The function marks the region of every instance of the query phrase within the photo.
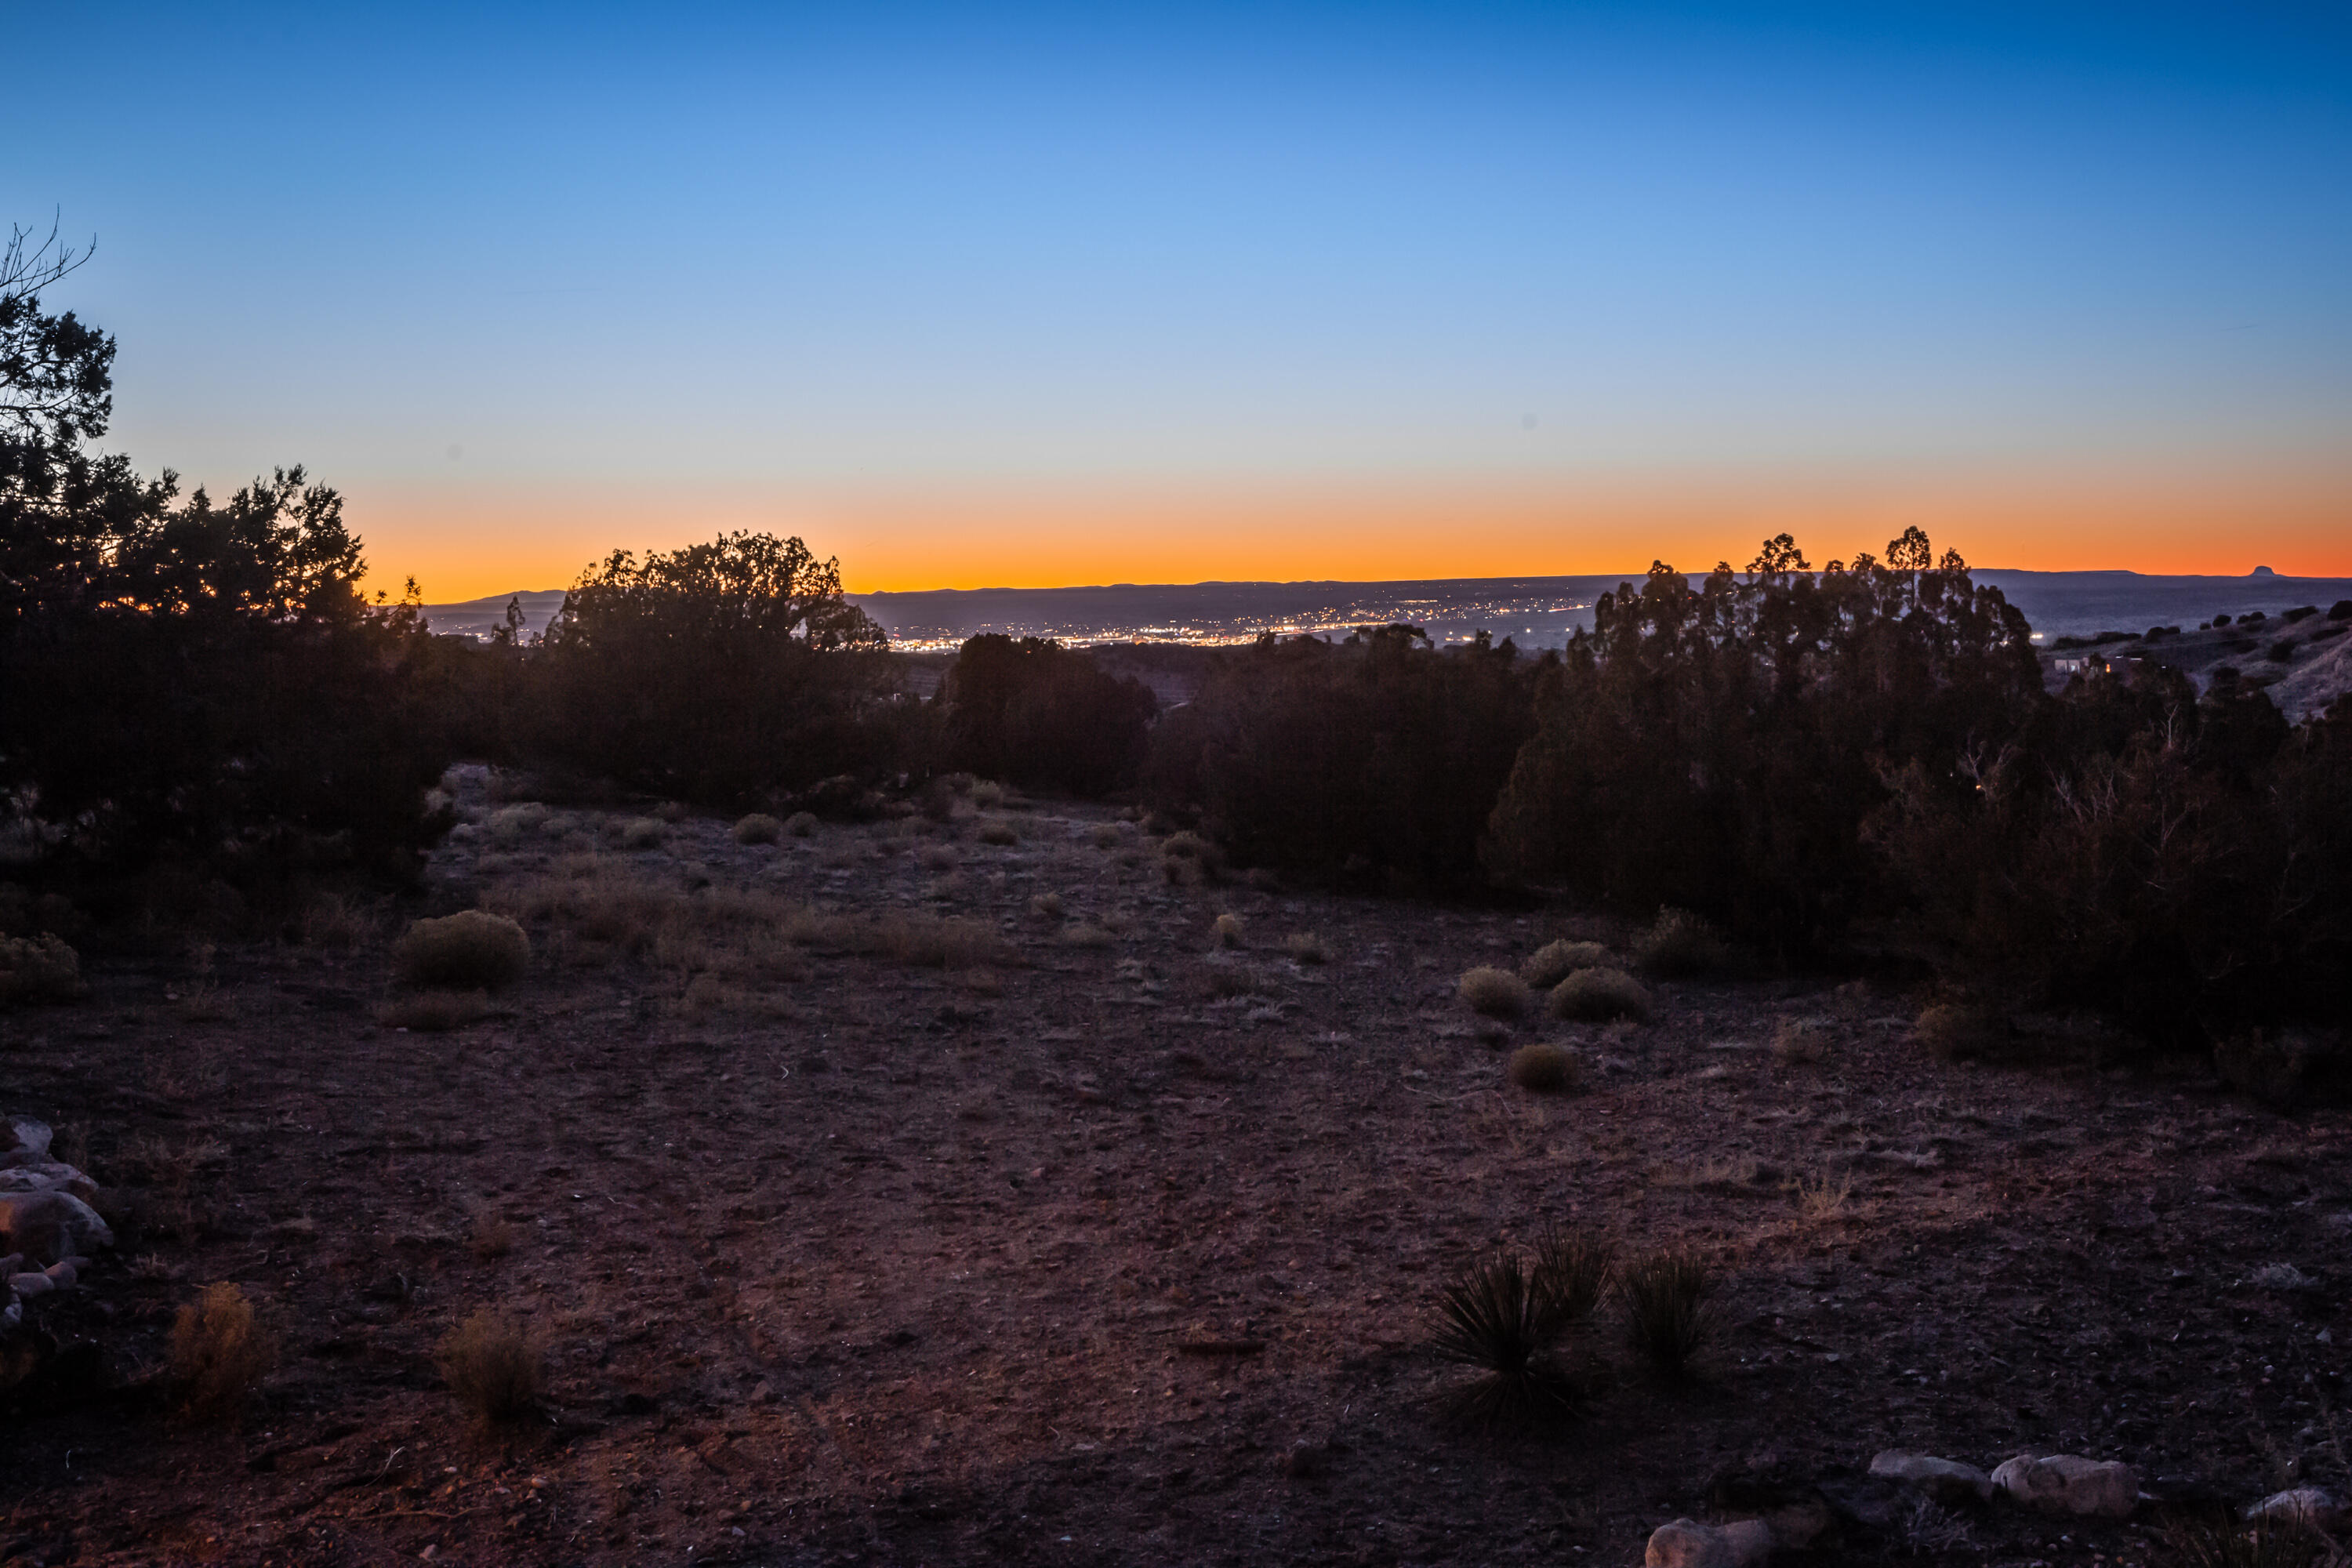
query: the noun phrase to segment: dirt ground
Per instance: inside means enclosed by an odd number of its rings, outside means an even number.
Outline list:
[[[477,773],[425,902],[285,943],[94,963],[86,1001],[0,1016],[0,1110],[39,1116],[114,1196],[121,1241],[74,1292],[33,1303],[47,1332],[100,1345],[114,1384],[0,1418],[0,1562],[11,1563],[1636,1563],[1654,1525],[1819,1486],[1845,1516],[1810,1562],[2159,1563],[2159,1507],[2126,1524],[1908,1508],[1853,1479],[1880,1448],[1915,1448],[1987,1467],[2022,1450],[2128,1459],[2154,1494],[2246,1502],[2284,1484],[2350,1482],[2338,1442],[2352,1222],[2352,1122],[2337,1109],[2281,1114],[2231,1096],[2200,1072],[2105,1068],[2080,1040],[2029,1041],[2021,1063],[1939,1064],[1908,1038],[1922,997],[1836,975],[1663,983],[1648,1025],[1485,1026],[1454,994],[1465,967],[1517,962],[1551,936],[1627,937],[1577,911],[1368,900],[1217,882],[1171,887],[1154,841],[1106,809],[1013,802],[744,847],[708,818],[629,827],[614,814],[491,803]],[[1721,1332],[1692,1384],[1661,1385],[1625,1352],[1606,1310],[1578,1347],[1594,1385],[1583,1417],[1554,1434],[1485,1436],[1447,1426],[1432,1397],[1461,1378],[1425,1351],[1436,1291],[1468,1263],[1559,1220],[1599,1227],[1628,1249],[1696,1247],[1718,1273]],[[439,1034],[385,1026],[394,926],[480,900],[539,913],[531,973],[473,1023]],[[150,1384],[177,1306],[214,1280],[240,1283],[280,1336],[279,1363],[236,1427],[194,1428],[157,1410]],[[513,1430],[476,1429],[442,1383],[435,1346],[483,1305],[523,1314],[546,1342],[551,1377],[541,1414]],[[908,963],[817,921],[793,936],[762,921],[775,909],[982,921],[1001,950]],[[1573,1045],[1584,1083],[1559,1096],[1510,1088],[1504,1047],[1538,1038]],[[547,911],[566,882],[642,893],[634,921]],[[1791,1017],[1827,1020],[1821,1060],[1783,1060],[1770,1042]],[[1286,956],[1297,933],[1320,936],[1328,963]],[[1243,922],[1238,949],[1215,946],[1220,912]],[[730,898],[728,935],[696,925]]]

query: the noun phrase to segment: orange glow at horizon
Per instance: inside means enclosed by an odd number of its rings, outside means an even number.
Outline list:
[[[1760,539],[1788,531],[1816,563],[1873,551],[1914,524],[1979,567],[2243,575],[2260,563],[2288,576],[2352,576],[2352,471],[2285,475],[1734,476],[1517,484],[1418,479],[1384,485],[1010,487],[792,497],[746,487],[689,490],[351,491],[346,506],[373,564],[369,587],[393,589],[413,574],[428,602],[449,603],[519,590],[564,587],[613,549],[670,550],[735,528],[800,535],[821,556],[837,556],[851,592],[1204,581],[1383,580],[1638,573],[1657,558],[1690,572],[1749,559]]]

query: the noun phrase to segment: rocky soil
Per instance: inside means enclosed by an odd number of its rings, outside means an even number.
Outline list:
[[[1567,935],[1625,945],[1631,932],[1570,909],[1428,905],[1168,879],[1158,844],[1107,810],[1007,803],[740,846],[723,824],[494,803],[473,774],[427,900],[395,911],[321,910],[301,941],[86,960],[83,1001],[0,1015],[0,1110],[56,1128],[54,1157],[94,1177],[116,1243],[23,1310],[47,1357],[0,1417],[0,1562],[33,1563],[1636,1563],[1659,1525],[1811,1511],[1823,1528],[1797,1563],[2157,1563],[2171,1510],[2350,1481],[2339,1434],[2352,1264],[2352,1119],[2336,1108],[2284,1113],[2233,1098],[2196,1066],[2118,1066],[2096,1028],[2027,1018],[2015,1061],[1942,1064],[1909,1037],[1924,999],[1892,981],[1834,974],[1664,981],[1646,1025],[1488,1024],[1461,1005],[1455,979]],[[1622,1349],[1609,1309],[1574,1347],[1591,1386],[1583,1416],[1557,1432],[1486,1436],[1448,1427],[1432,1400],[1461,1376],[1425,1352],[1437,1289],[1473,1260],[1560,1220],[1602,1228],[1627,1248],[1694,1247],[1717,1272],[1720,1332],[1690,1384],[1659,1384]],[[387,940],[406,918],[480,903],[518,912],[535,944],[528,979],[430,1033],[389,980]],[[279,1338],[278,1363],[232,1428],[172,1420],[156,1377],[175,1309],[220,1280],[240,1283]],[[2125,1520],[2053,1513],[1866,1472],[1885,1449],[1994,1470],[2021,1453],[2126,1461],[2146,1496]],[[472,1426],[434,1363],[441,1336],[485,1304],[523,1315],[545,1339],[551,1378],[541,1410],[511,1430]],[[1506,1082],[1509,1048],[1541,1038],[1573,1047],[1581,1085],[1537,1095]]]

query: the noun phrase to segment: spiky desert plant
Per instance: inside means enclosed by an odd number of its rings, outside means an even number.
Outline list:
[[[1619,1293],[1624,1310],[1628,1345],[1663,1376],[1676,1380],[1687,1374],[1689,1363],[1714,1337],[1717,1324],[1710,1304],[1715,1284],[1703,1260],[1686,1252],[1663,1252],[1645,1257],[1624,1268],[1619,1277]]]
[[[1582,1227],[1557,1226],[1548,1228],[1537,1245],[1531,1278],[1545,1323],[1553,1334],[1591,1317],[1612,1280],[1616,1268],[1615,1242]]]
[[[1442,1291],[1432,1349],[1441,1359],[1475,1369],[1479,1375],[1446,1394],[1444,1404],[1449,1415],[1466,1425],[1487,1427],[1529,1423],[1569,1415],[1573,1409],[1573,1385],[1546,1351],[1554,1331],[1545,1300],[1517,1257],[1501,1253],[1476,1265]]]
[[[1482,1016],[1514,1020],[1527,1011],[1530,998],[1528,985],[1515,973],[1492,966],[1476,966],[1463,973],[1459,984],[1459,994],[1463,1001]]]

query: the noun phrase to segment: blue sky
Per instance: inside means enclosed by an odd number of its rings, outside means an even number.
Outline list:
[[[496,519],[499,496],[624,495],[695,513],[699,495],[787,518],[855,496],[1463,481],[1538,484],[1747,473],[2103,472],[2135,464],[2294,474],[2326,491],[2352,447],[2352,11],[2315,7],[1839,6],[509,8],[320,15],[306,9],[84,5],[13,17],[15,137],[0,216],[99,236],[98,259],[54,296],[119,334],[117,446],[220,487],[276,461],[305,460],[348,491],[380,558],[435,516]]]

